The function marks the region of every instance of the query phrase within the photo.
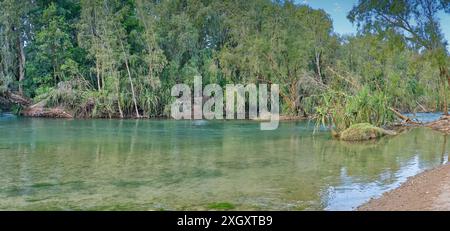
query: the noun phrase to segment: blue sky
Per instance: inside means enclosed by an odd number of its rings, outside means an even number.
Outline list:
[[[347,14],[357,2],[357,0],[296,0],[297,3],[306,4],[310,6],[315,9],[322,9],[326,11],[330,15],[333,20],[335,33],[343,34],[349,34],[356,33],[357,28],[349,22],[347,18],[346,19]],[[441,27],[444,33],[446,40],[450,42],[450,26],[447,24],[450,24],[450,14],[443,13],[439,16],[441,20]],[[450,44],[447,49],[450,50]]]

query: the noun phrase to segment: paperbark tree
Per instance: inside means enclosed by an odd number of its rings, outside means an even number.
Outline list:
[[[361,32],[368,31],[375,31],[379,32],[386,31],[393,29],[401,33],[410,44],[424,53],[431,56],[439,70],[441,80],[446,80],[450,86],[450,78],[448,68],[448,52],[446,48],[447,42],[444,37],[440,26],[438,14],[441,12],[450,13],[450,0],[407,0],[389,1],[367,0],[359,0],[358,4],[349,13],[348,18],[353,22],[357,22],[361,29]],[[444,114],[448,115],[447,92],[444,92]]]
[[[4,0],[0,2],[0,32],[4,40],[3,53],[3,59],[6,60],[10,59],[13,61],[9,64],[14,66],[6,68],[3,71],[10,72],[5,75],[11,75],[15,77],[16,81],[18,81],[18,90],[21,95],[23,95],[23,83],[25,79],[25,50],[24,52],[25,41],[28,35],[30,25],[29,16],[29,12],[34,5],[34,1],[26,0]]]

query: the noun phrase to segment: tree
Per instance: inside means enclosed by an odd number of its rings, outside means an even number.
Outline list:
[[[143,64],[136,68],[137,73],[140,78],[138,79],[137,90],[139,96],[140,106],[143,112],[143,116],[148,116],[153,111],[157,111],[156,105],[161,101],[161,88],[162,86],[160,76],[167,62],[166,58],[158,43],[158,36],[156,32],[157,23],[156,18],[155,5],[151,2],[140,0],[136,0],[136,8],[139,26],[135,27],[134,40],[135,45],[142,48],[139,52],[139,62]]]
[[[408,42],[417,49],[422,50],[433,59],[435,64],[438,66],[441,80],[446,80],[450,86],[450,79],[448,67],[448,52],[446,49],[447,42],[445,40],[440,27],[438,13],[443,11],[450,14],[450,0],[410,0],[388,1],[366,0],[359,0],[358,4],[353,8],[347,17],[353,22],[357,22],[360,27],[365,31],[388,31],[392,29],[401,33]],[[448,115],[448,107],[445,93],[444,113]]]
[[[38,74],[40,79],[35,80],[41,85],[56,86],[61,81],[66,80],[63,71],[62,67],[69,65],[74,66],[73,62],[71,49],[74,48],[69,31],[69,26],[64,17],[58,13],[57,5],[55,3],[51,3],[43,12],[40,22],[41,28],[36,32],[36,36],[34,44],[36,53],[33,53],[33,62],[34,66],[33,69],[37,71],[33,74]]]
[[[108,1],[102,0],[83,0],[81,3],[81,16],[78,26],[78,40],[81,47],[88,51],[88,57],[93,63],[91,69],[95,74],[96,83],[99,94],[97,101],[97,105],[103,104],[100,101],[111,99],[117,107],[120,118],[124,117],[121,93],[120,53],[119,46],[115,32],[115,26],[117,19],[115,18]],[[106,105],[107,109],[114,105]],[[98,112],[98,114],[103,114],[103,112]],[[109,109],[108,115],[111,111]]]
[[[365,95],[379,96],[382,104],[406,111],[415,111],[418,107],[433,110],[448,104],[442,102],[442,91],[435,90],[446,86],[448,81],[448,54],[438,23],[437,12],[448,11],[449,0],[373,1],[360,1],[348,17],[361,26],[358,36],[340,36],[334,33],[330,16],[324,10],[316,10],[292,0],[259,0],[237,1],[202,0],[167,0],[163,1],[141,0],[0,0],[0,92],[20,91],[38,101],[56,98],[55,102],[79,112],[81,116],[102,117],[147,117],[168,115],[168,106],[172,101],[170,90],[175,83],[192,83],[194,75],[202,75],[205,84],[214,83],[224,86],[229,83],[253,83],[280,84],[281,113],[306,116],[320,114],[317,108],[324,105],[324,97],[340,99],[336,113],[346,113],[346,125],[357,117],[354,121],[371,120],[369,114],[378,116],[377,123],[384,123],[383,110],[373,110],[366,106],[375,104],[360,105],[356,103]],[[364,88],[366,94],[357,94]]]
[[[219,66],[225,77],[230,81],[273,83],[280,84],[280,94],[283,100],[284,112],[296,115],[306,113],[302,107],[302,100],[316,89],[320,89],[325,83],[325,73],[321,70],[327,65],[326,58],[332,56],[333,46],[337,45],[337,39],[332,34],[332,22],[328,15],[322,10],[314,10],[307,6],[297,5],[290,1],[272,3],[268,1],[248,1],[240,3],[229,14],[230,38],[223,49],[219,53]]]
[[[95,73],[97,90],[100,91],[105,84],[103,74],[109,65],[108,61],[108,57],[114,57],[109,51],[107,44],[105,41],[107,29],[105,28],[107,25],[107,20],[102,7],[102,1],[97,0],[95,1],[81,0],[81,13],[80,20],[77,26],[78,30],[78,41],[81,47],[87,51],[88,59],[95,63],[95,68],[93,68]]]
[[[24,49],[25,43],[28,37],[31,25],[30,22],[29,13],[34,4],[34,1],[24,0],[14,1],[16,0],[4,0],[0,2],[0,31],[2,42],[2,53],[0,56],[3,67],[1,70],[4,76],[12,79],[13,76],[19,82],[18,87],[19,94],[23,94],[23,83],[25,79],[25,53]]]

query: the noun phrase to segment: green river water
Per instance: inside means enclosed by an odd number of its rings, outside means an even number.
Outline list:
[[[68,120],[20,118],[3,113],[0,117],[0,210],[202,210],[217,209],[217,203],[234,210],[352,210],[366,201],[398,186],[410,176],[446,162],[448,158],[447,150],[449,145],[442,134],[423,128],[419,128],[395,137],[382,139],[376,142],[351,144],[334,140],[324,131],[313,134],[313,124],[306,122],[282,122],[279,129],[274,131],[260,131],[257,122],[232,121],[112,120]]]

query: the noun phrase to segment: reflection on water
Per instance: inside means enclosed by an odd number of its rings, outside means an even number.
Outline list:
[[[18,118],[1,116],[0,121],[0,209],[17,210],[29,209],[34,210],[205,210],[211,203],[226,202],[235,205],[237,210],[350,210],[369,199],[397,186],[408,177],[448,160],[446,139],[442,134],[426,129],[415,129],[405,134],[371,143],[351,144],[333,140],[326,131],[312,136],[312,125],[305,122],[284,122],[276,131],[260,131],[258,122],[227,121],[196,123],[191,121],[107,120],[55,120]]]
[[[424,123],[427,123],[435,121],[442,117],[443,114],[441,113],[417,113],[413,114],[404,114],[413,120]]]

